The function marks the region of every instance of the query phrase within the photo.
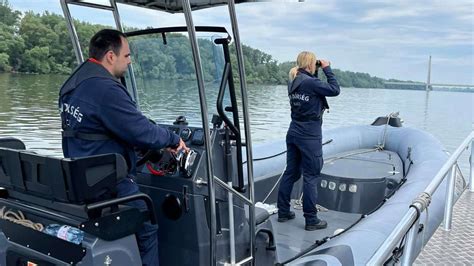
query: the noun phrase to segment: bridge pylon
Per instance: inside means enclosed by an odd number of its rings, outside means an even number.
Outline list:
[[[432,90],[431,81],[430,82],[431,74],[431,54],[429,57],[428,68],[428,72],[426,86],[426,91]]]

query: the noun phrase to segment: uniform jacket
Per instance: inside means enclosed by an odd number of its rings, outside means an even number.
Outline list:
[[[171,146],[177,146],[180,138],[175,134],[150,122],[138,109],[125,87],[101,65],[91,58],[81,65],[61,87],[59,101],[63,130],[82,133],[102,135],[107,137],[101,140],[89,140],[77,137],[63,137],[62,142],[64,157],[78,157],[110,153],[117,153],[122,155],[126,160],[129,167],[129,174],[135,174],[136,155],[133,147],[144,149],[158,149]]]
[[[297,75],[293,81],[288,84],[288,93],[290,101],[291,111],[291,116],[292,120],[287,134],[303,138],[322,138],[321,134],[322,117],[324,110],[329,108],[326,98],[326,96],[337,96],[340,92],[340,88],[334,74],[329,66],[322,68],[327,78],[327,83],[322,81],[308,72],[302,69],[298,69]]]

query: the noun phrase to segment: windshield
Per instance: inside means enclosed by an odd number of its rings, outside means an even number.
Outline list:
[[[186,116],[189,125],[202,126],[202,118],[200,109],[198,88],[190,41],[186,33],[180,32],[168,33],[149,33],[128,37],[132,59],[132,66],[137,86],[139,106],[144,114],[158,123],[170,124],[180,115]],[[214,39],[227,37],[226,34],[209,32],[198,32],[198,41],[201,58],[209,118],[211,120],[212,114],[216,114],[216,101],[225,63],[222,45],[215,44]],[[128,89],[132,87],[129,75],[126,79]],[[223,102],[228,103],[228,93]]]

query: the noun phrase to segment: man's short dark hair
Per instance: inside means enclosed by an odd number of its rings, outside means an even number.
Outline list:
[[[89,46],[89,57],[99,60],[102,60],[106,53],[111,50],[116,54],[119,55],[122,44],[122,38],[126,38],[125,34],[119,31],[111,29],[103,29],[98,32],[91,38]]]

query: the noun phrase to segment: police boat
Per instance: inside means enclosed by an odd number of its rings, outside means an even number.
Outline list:
[[[252,145],[250,129],[245,72],[234,1],[210,0],[155,1],[147,0],[88,1],[84,0],[60,0],[78,61],[84,62],[82,50],[68,7],[74,5],[111,11],[118,29],[123,30],[116,3],[167,12],[184,14],[187,24],[182,27],[152,28],[127,33],[133,60],[126,77],[122,81],[143,112],[158,121],[159,125],[175,132],[185,141],[191,152],[174,156],[163,150],[136,151],[139,155],[137,181],[143,193],[121,198],[112,198],[97,202],[92,199],[96,192],[112,190],[116,182],[127,175],[127,165],[120,155],[108,154],[79,158],[60,158],[45,156],[29,151],[21,140],[9,137],[0,141],[0,265],[140,265],[141,261],[134,233],[148,220],[159,225],[159,252],[161,265],[357,265],[366,264],[399,222],[414,198],[424,189],[447,158],[442,146],[433,136],[416,129],[401,127],[400,119],[393,114],[378,119],[371,125],[353,126],[325,131],[325,162],[318,188],[320,206],[318,215],[329,222],[328,229],[304,232],[301,204],[301,184],[297,184],[293,192],[293,206],[298,218],[278,224],[271,204],[276,202],[278,184],[285,167],[285,141]],[[431,197],[430,216],[419,223],[416,247],[410,256],[417,255],[423,242],[429,238],[440,223],[443,212],[443,183],[440,190]],[[232,34],[225,27],[193,26],[193,10],[228,5]],[[177,104],[173,115],[159,117],[163,110],[147,108],[146,102],[173,101],[176,97],[167,98],[166,94],[193,93],[196,103]],[[165,81],[156,78],[157,72],[165,67],[175,67],[176,75]],[[146,201],[148,211],[141,211],[123,204],[138,199]],[[400,247],[384,259],[389,263],[404,255],[404,245],[400,242]],[[189,53],[176,55],[176,47],[186,47]],[[200,113],[202,117],[184,117],[191,110]],[[161,63],[171,57],[179,59],[166,66]],[[231,61],[230,45],[235,47],[236,57]],[[233,76],[238,76],[238,83],[234,83]]]

